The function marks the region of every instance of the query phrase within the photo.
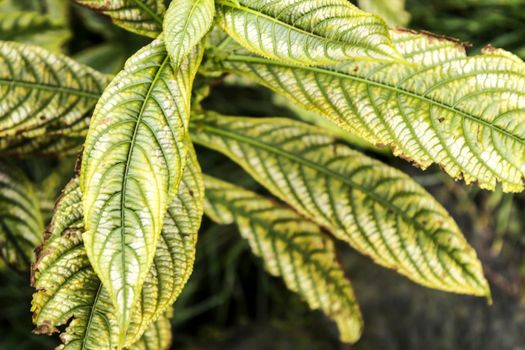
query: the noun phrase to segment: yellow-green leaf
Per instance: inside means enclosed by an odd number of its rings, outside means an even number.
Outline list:
[[[40,211],[39,202],[33,185],[21,170],[13,164],[5,161],[0,161],[0,258],[4,260],[6,264],[18,270],[25,270],[29,268],[34,259],[34,250],[41,242],[44,229],[43,219]]]
[[[333,242],[322,233],[318,226],[306,220],[290,209],[264,197],[234,185],[207,176],[205,177],[206,195],[205,208],[207,215],[219,223],[224,224],[236,223],[243,237],[247,239],[254,254],[261,257],[267,270],[273,275],[281,277],[289,289],[300,294],[312,309],[320,309],[337,323],[342,341],[352,343],[358,340],[362,332],[363,324],[359,308],[351,286],[337,260]]]
[[[73,137],[69,137],[65,135],[55,136],[57,135],[46,135],[45,134],[32,137],[15,136],[9,137],[0,137],[0,157],[34,158],[35,157],[62,157],[70,155],[75,155],[79,153],[84,142],[85,138],[81,136]]]
[[[152,323],[150,325],[146,330],[140,339],[129,347],[128,346],[128,350],[169,350],[170,348],[172,335],[171,324],[171,312],[166,312],[166,313],[159,318],[159,319]]]
[[[497,182],[501,182],[504,191],[520,191],[524,189],[525,160],[525,64],[518,58],[504,51],[488,48],[480,55],[467,57],[461,45],[438,37],[396,31],[392,33],[396,47],[411,64],[377,63],[356,60],[331,67],[302,67],[242,54],[216,57],[222,64],[223,69],[250,77],[305,108],[326,116],[346,130],[356,134],[373,143],[391,146],[395,154],[408,159],[423,168],[437,162],[453,178],[462,178],[468,183],[477,182],[483,189],[494,189]]]
[[[238,118],[219,116],[209,113],[195,125],[193,136],[194,141],[225,154],[241,166],[260,183],[307,218],[328,229],[338,238],[347,242],[360,252],[369,256],[377,263],[395,270],[422,285],[447,291],[484,296],[488,296],[490,292],[479,261],[474,250],[468,244],[454,221],[440,204],[411,178],[340,143],[330,134],[315,127],[288,119],[272,118]]]
[[[58,326],[69,325],[61,336],[65,349],[77,349],[94,350],[111,350],[117,346],[119,338],[116,311],[107,292],[93,270],[86,254],[82,239],[83,231],[82,204],[78,178],[74,178],[66,187],[56,206],[56,210],[51,224],[48,229],[47,237],[33,270],[33,284],[36,289],[32,302],[33,320],[39,333],[49,334],[56,331]],[[154,320],[158,319],[175,301],[191,274],[195,257],[195,245],[203,209],[204,188],[199,167],[193,151],[189,156],[178,195],[172,203],[165,217],[163,229],[157,248],[153,264],[149,271],[126,337],[125,346],[135,342]]]
[[[331,64],[355,58],[389,61],[402,59],[394,48],[384,21],[376,16],[363,12],[346,0],[291,0],[281,1],[247,0],[232,1],[228,0],[217,0],[217,16],[219,25],[240,44],[249,50],[266,57],[286,62],[306,65]]]
[[[0,99],[0,137],[3,144],[6,138],[33,138],[45,134],[49,137],[56,135],[66,135],[73,136],[77,134],[84,135],[89,121],[88,115],[95,105],[102,91],[109,81],[108,77],[86,66],[81,65],[66,56],[51,53],[39,47],[11,42],[0,42]]]
[[[125,334],[148,271],[152,263],[166,210],[176,194],[183,171],[187,148],[185,143],[189,112],[192,83],[202,56],[202,49],[197,46],[176,70],[172,67],[162,39],[159,38],[139,51],[127,61],[124,70],[119,73],[105,90],[96,107],[84,147],[80,183],[83,196],[84,220],[86,229],[84,240],[87,254],[95,271],[102,281],[116,307],[121,333]]]
[[[115,24],[129,31],[142,35],[154,38],[158,36],[162,31],[162,24],[163,18],[166,8],[163,0],[74,0],[79,4],[109,16]]]
[[[213,23],[215,11],[214,0],[179,0],[177,1],[172,1],[167,11],[163,25],[166,48],[172,59],[175,67],[180,65],[184,57],[188,55],[194,47],[198,45],[204,36],[210,29]]]

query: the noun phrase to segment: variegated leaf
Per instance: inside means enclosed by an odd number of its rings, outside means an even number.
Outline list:
[[[33,320],[37,327],[36,332],[48,334],[57,331],[57,327],[68,324],[67,329],[61,336],[64,349],[111,350],[116,347],[119,341],[119,331],[116,312],[109,295],[90,265],[82,240],[83,226],[81,194],[77,177],[69,183],[57,204],[53,220],[48,229],[47,237],[33,270],[33,284],[37,291],[34,295],[32,304]],[[157,248],[154,260],[147,277],[123,345],[127,346],[134,343],[148,327],[166,311],[173,303],[180,293],[191,273],[195,256],[195,245],[203,208],[202,204],[204,191],[200,170],[193,151],[191,152],[177,196],[170,206],[165,218],[163,230]]]
[[[352,343],[358,340],[362,332],[363,324],[359,308],[351,286],[336,258],[335,248],[332,241],[327,238],[316,225],[306,220],[290,209],[255,193],[208,176],[205,178],[206,192],[206,214],[222,225],[236,222],[243,237],[247,239],[254,254],[261,257],[267,270],[273,275],[281,277],[289,289],[299,294],[312,309],[320,309],[337,323],[341,340],[348,343]]]
[[[156,246],[168,206],[176,194],[182,174],[187,151],[185,141],[189,115],[192,84],[202,56],[201,46],[196,47],[177,69],[172,67],[161,37],[139,51],[128,60],[124,69],[119,73],[105,90],[96,107],[84,147],[80,184],[83,195],[85,228],[84,239],[87,254],[95,271],[102,281],[116,307],[121,334],[125,334],[131,320],[134,306],[139,298],[143,284],[154,258]]]
[[[363,12],[346,0],[241,0],[237,1],[225,0],[217,0],[217,19],[222,29],[247,49],[260,55],[281,61],[306,65],[331,64],[356,58],[386,61],[401,60],[401,56],[394,49],[386,24],[379,17]]]
[[[474,250],[469,246],[455,222],[437,201],[412,179],[399,171],[372,159],[336,141],[334,137],[318,128],[288,119],[270,118],[232,118],[209,113],[193,127],[193,141],[225,154],[241,166],[270,191],[309,219],[330,230],[337,237],[345,241],[383,266],[393,269],[422,285],[447,291],[484,296],[491,296],[479,261]]]
[[[79,4],[109,16],[115,24],[129,31],[152,38],[156,38],[162,31],[162,27],[163,17],[166,10],[165,4],[163,0],[74,0]]]
[[[457,43],[426,34],[417,34],[396,30],[392,34],[397,48],[411,64],[376,63],[357,60],[332,67],[303,67],[243,54],[220,54],[214,57],[222,69],[250,77],[305,108],[328,117],[344,129],[378,145],[389,145],[396,154],[424,168],[436,163],[454,178],[462,178],[468,183],[477,182],[483,189],[494,189],[499,181],[506,192],[522,191],[524,187],[525,163],[525,64],[518,58],[502,50],[486,48],[481,55],[466,57],[464,48]]]
[[[44,229],[43,219],[40,210],[39,202],[33,185],[21,170],[15,165],[9,162],[0,160],[0,258],[4,260],[8,265],[18,270],[25,270],[29,268],[34,260],[34,249],[41,243]]]

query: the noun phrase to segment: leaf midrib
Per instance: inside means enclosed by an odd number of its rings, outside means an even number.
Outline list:
[[[245,5],[240,5],[233,4],[229,1],[225,0],[217,0],[218,4],[224,6],[228,7],[249,13],[258,17],[262,17],[270,21],[283,26],[289,29],[300,32],[302,35],[313,37],[317,39],[330,41],[337,42],[341,42],[330,38],[320,36],[314,33],[305,31],[304,29],[294,26],[282,21],[277,18],[272,17],[263,12],[255,10]]]
[[[225,0],[216,0],[219,5],[225,6],[242,11],[257,17],[262,17],[267,20],[275,24],[280,25],[290,30],[298,32],[306,36],[314,38],[321,41],[325,41],[331,43],[335,43],[345,45],[349,45],[362,48],[369,49],[369,47],[361,44],[357,42],[351,43],[343,40],[339,40],[332,37],[327,37],[319,35],[313,32],[309,32],[303,29],[285,22],[284,22],[278,18],[273,17],[261,11],[256,10],[249,7],[245,5],[238,4],[232,4],[231,1]],[[377,60],[381,61],[380,59]]]
[[[380,203],[384,206],[390,208],[395,211],[408,222],[413,222],[418,225],[417,221],[410,220],[410,218],[404,214],[404,211],[393,205],[368,189],[353,181],[337,173],[319,165],[309,160],[284,151],[272,145],[262,142],[255,138],[250,138],[236,133],[212,126],[208,124],[198,125],[206,130],[224,137],[230,138],[242,143],[246,143],[269,152],[307,166],[330,177],[333,177],[346,184],[347,186],[355,188],[368,195],[374,200]],[[200,141],[198,137],[194,137],[194,141],[205,146],[212,147],[204,142]],[[427,232],[424,228],[420,227],[421,228]]]
[[[251,138],[206,124],[199,125],[200,128],[224,137],[228,137],[242,143],[246,143],[259,148],[307,166],[327,176],[335,178],[348,186],[359,190],[383,206],[390,209],[406,221],[404,222],[411,223],[417,229],[424,233],[430,241],[434,242],[438,248],[448,253],[448,250],[437,241],[432,239],[432,233],[429,231],[417,221],[412,219],[406,215],[405,211],[393,205],[365,187],[337,173],[319,165],[309,160],[281,150],[274,146],[260,141],[254,138]],[[461,268],[480,288],[485,287],[480,282],[476,276],[451,254],[446,254],[458,264]],[[214,148],[205,142],[202,142],[197,136],[192,139],[201,145],[212,148]]]
[[[101,93],[94,93],[72,88],[64,87],[53,85],[41,83],[31,82],[21,80],[13,79],[6,79],[0,78],[0,85],[11,86],[18,86],[31,89],[36,89],[55,92],[58,93],[62,93],[84,97],[99,100]]]
[[[91,325],[93,321],[94,315],[98,306],[98,302],[103,287],[101,282],[99,280],[99,286],[97,290],[97,293],[93,302],[93,304],[90,309],[90,312],[88,322],[86,323],[86,327],[83,335],[82,340],[81,350],[84,350],[86,347],[86,341],[89,335],[91,329]]]
[[[137,135],[147,103],[158,80],[166,65],[169,61],[169,55],[166,54],[154,77],[148,88],[135,123],[135,126],[133,132],[124,169],[121,191],[121,201],[120,205],[121,219],[121,231],[120,229],[121,237],[121,266],[124,272],[126,267],[125,254],[125,212],[125,206],[127,186],[127,180],[132,157]],[[122,276],[124,286],[127,285],[127,280],[125,272]]]
[[[7,240],[9,240],[13,246],[16,251],[18,251],[19,255],[20,255],[25,266],[30,266],[31,264],[31,259],[27,256],[25,251],[19,246],[18,241],[15,234],[11,231],[7,224],[2,220],[0,220],[0,229],[5,233]],[[10,263],[7,261],[7,256],[6,258],[6,263]],[[2,255],[1,253],[0,251],[0,255]]]
[[[259,64],[275,66],[284,68],[306,70],[322,74],[331,75],[338,78],[352,80],[369,85],[392,91],[399,94],[403,94],[435,106],[460,115],[465,118],[489,128],[506,136],[525,146],[525,139],[481,118],[447,104],[402,88],[377,81],[352,75],[348,73],[316,67],[308,66],[302,66],[259,58],[254,56],[240,55],[233,54],[226,57],[210,54],[220,61],[227,61]]]

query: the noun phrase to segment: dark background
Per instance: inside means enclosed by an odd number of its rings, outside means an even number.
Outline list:
[[[341,259],[354,285],[365,320],[365,330],[362,341],[351,347],[339,344],[336,327],[319,312],[313,312],[296,296],[288,292],[281,281],[266,274],[257,258],[253,257],[233,226],[215,226],[205,219],[200,233],[195,271],[176,305],[173,322],[174,348],[187,349],[279,349],[434,350],[476,349],[481,350],[525,350],[525,308],[523,304],[524,250],[525,198],[523,194],[517,195],[482,192],[475,187],[453,182],[436,168],[422,172],[389,155],[365,149],[367,153],[411,174],[432,193],[448,209],[480,256],[493,292],[494,302],[490,307],[484,299],[444,293],[423,288],[392,272],[379,267],[356,252],[340,244]],[[525,58],[525,1],[481,0],[458,1],[446,0],[410,0],[405,7],[411,17],[409,27],[451,36],[472,44],[469,54],[474,54],[486,44],[505,48]],[[70,40],[64,50],[79,59],[109,73],[118,71],[126,58],[147,41],[117,28],[106,19],[73,5],[69,19],[74,40]],[[56,339],[31,334],[30,302],[32,290],[29,286],[29,276],[4,269],[0,272],[0,349],[47,349],[58,343]],[[278,104],[270,92],[256,86],[239,86],[217,82],[205,104],[208,108],[235,115],[264,116],[294,116],[293,112]],[[259,189],[241,170],[218,154],[199,149],[199,158],[205,171],[255,189]],[[23,166],[36,182],[41,181],[57,161],[25,161]],[[71,170],[73,161],[69,161],[64,167],[66,173]],[[103,47],[111,47],[105,55]]]

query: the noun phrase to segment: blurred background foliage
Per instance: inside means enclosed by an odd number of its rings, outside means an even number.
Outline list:
[[[350,348],[358,350],[482,349],[515,350],[525,349],[525,314],[523,280],[525,276],[525,196],[481,191],[474,187],[454,182],[435,168],[422,172],[391,156],[387,150],[375,148],[342,133],[341,138],[372,155],[412,175],[448,209],[480,256],[494,295],[494,305],[488,306],[485,300],[428,290],[375,265],[349,248],[342,246],[340,258],[353,282],[364,316],[366,327],[362,341]],[[233,226],[215,226],[205,219],[199,237],[197,260],[192,277],[175,306],[173,349],[350,349],[338,342],[335,327],[319,313],[313,312],[295,295],[288,292],[282,282],[266,275],[259,260],[249,253],[247,244],[241,239]],[[105,18],[65,0],[0,0],[0,40],[12,40],[31,43],[70,55],[79,61],[109,74],[117,73],[129,56],[148,41],[118,28]],[[486,44],[507,49],[525,59],[525,0],[358,0],[363,9],[382,15],[391,26],[403,26],[454,37],[471,44],[470,53],[475,54]],[[31,290],[28,273],[12,272],[0,263],[0,349],[50,349],[57,343],[56,339],[32,335],[30,308]],[[328,127],[333,127],[317,117],[288,105],[286,101],[275,97],[267,90],[235,77],[212,81],[211,93],[203,102],[207,108],[233,115],[296,117]],[[45,217],[49,221],[56,197],[74,169],[75,159],[18,160],[18,164],[35,184]],[[239,184],[260,190],[240,169],[218,154],[199,148],[199,159],[204,171],[225,179],[233,179]],[[15,16],[23,10],[24,16]]]

